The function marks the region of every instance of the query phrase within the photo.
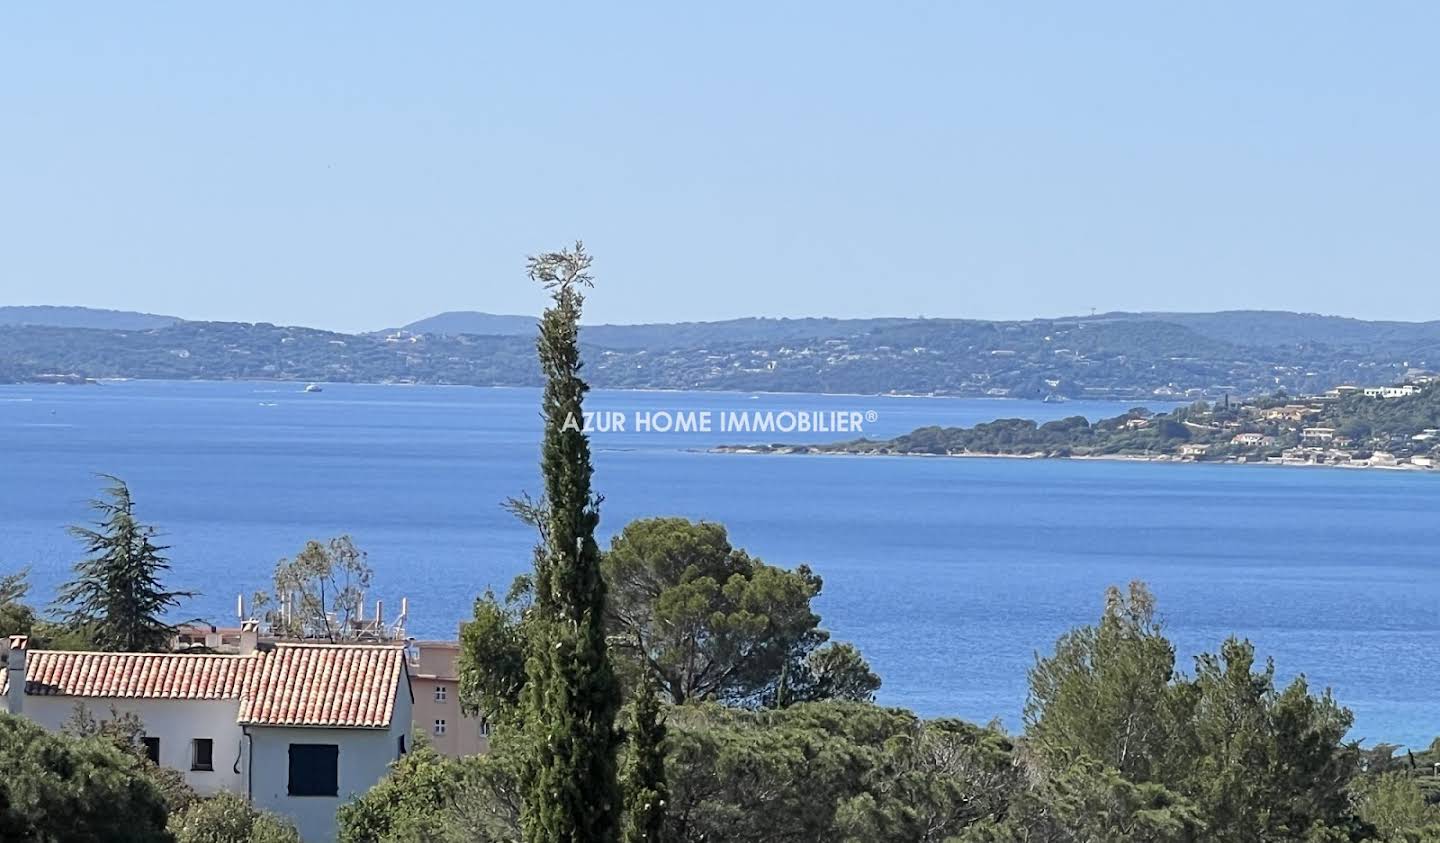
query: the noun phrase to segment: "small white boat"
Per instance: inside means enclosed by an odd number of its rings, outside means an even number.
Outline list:
[[[318,393],[323,391],[323,388],[317,383],[310,383],[302,390],[307,393]]]

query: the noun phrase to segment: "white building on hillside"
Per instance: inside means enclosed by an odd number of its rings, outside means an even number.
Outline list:
[[[411,727],[413,700],[404,650],[398,646],[297,644],[257,645],[253,631],[247,632],[238,655],[27,651],[23,636],[3,642],[6,676],[0,685],[9,713],[24,715],[50,730],[59,730],[81,705],[96,719],[108,719],[114,713],[134,713],[144,725],[146,750],[157,763],[176,770],[201,794],[225,789],[244,795],[254,806],[290,818],[306,841],[332,841],[336,835],[335,812],[341,803],[371,788],[406,749]]]

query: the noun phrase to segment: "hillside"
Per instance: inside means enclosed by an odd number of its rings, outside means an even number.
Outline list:
[[[493,314],[476,311],[449,311],[409,323],[398,329],[406,332],[445,335],[458,335],[463,334],[500,336],[531,335],[535,332],[538,318],[530,316]]]
[[[0,306],[0,325],[23,325],[74,328],[88,328],[112,330],[142,330],[169,326],[182,321],[176,317],[137,312],[66,306]]]
[[[1124,321],[1162,321],[1187,327],[1207,337],[1224,342],[1274,347],[1319,345],[1395,353],[1427,354],[1440,358],[1440,321],[1418,322],[1368,321],[1345,317],[1275,311],[1224,311],[1209,313],[1112,313],[1091,318]]]
[[[965,395],[1031,398],[1182,398],[1259,396],[1283,388],[1294,394],[1316,393],[1341,383],[1380,384],[1398,382],[1411,370],[1440,367],[1434,324],[1375,323],[1291,314],[1237,313],[1233,314],[1107,314],[1094,317],[1006,322],[938,319],[752,319],[668,325],[599,325],[582,328],[587,376],[595,387]],[[300,327],[218,322],[180,322],[160,327],[121,330],[44,326],[0,325],[0,380],[75,379],[110,377],[219,379],[240,378],[529,386],[539,381],[531,333],[485,334],[404,331],[356,336]]]
[[[807,318],[796,319],[753,317],[712,322],[585,325],[582,329],[585,339],[598,345],[622,349],[664,349],[682,347],[700,348],[717,343],[770,343],[842,336],[856,336],[875,330],[917,320],[897,318],[857,319]],[[451,311],[428,317],[382,333],[391,333],[398,329],[407,333],[452,336],[465,334],[481,336],[531,336],[536,329],[537,317],[493,314],[476,311]]]
[[[1430,469],[1440,464],[1440,381],[1421,376],[1416,383],[1366,391],[1343,389],[1298,399],[1281,394],[1246,402],[1198,402],[1159,414],[1139,409],[1091,423],[1082,415],[1042,423],[1020,418],[1006,418],[970,427],[923,427],[889,440],[857,440],[827,444],[759,444],[726,446],[720,452],[877,454],[881,455],[1081,457],[1120,457],[1215,462],[1249,462]]]
[[[740,344],[767,346],[789,343],[802,343],[831,338],[861,337],[877,331],[911,323],[922,323],[926,320],[895,318],[847,319],[821,318],[774,318],[750,317],[713,322],[691,322],[624,325],[588,325],[582,327],[582,336],[587,341],[610,348],[659,350],[682,348],[707,349],[711,346],[728,346]]]

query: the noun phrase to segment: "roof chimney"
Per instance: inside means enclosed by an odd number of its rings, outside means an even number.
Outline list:
[[[6,709],[10,714],[17,715],[22,714],[26,679],[26,651],[28,647],[28,638],[22,635],[0,637],[0,661],[4,661],[8,683],[6,699]]]
[[[255,653],[258,647],[259,639],[259,625],[257,620],[246,620],[241,624],[238,649],[239,654],[243,656]]]

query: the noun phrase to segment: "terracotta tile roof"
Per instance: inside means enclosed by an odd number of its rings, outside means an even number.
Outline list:
[[[29,651],[26,664],[26,694],[36,696],[75,696],[111,698],[189,699],[198,700],[240,699],[247,675],[258,659],[252,656],[44,651]],[[8,677],[1,685],[8,692]]]
[[[239,701],[238,722],[246,725],[357,728],[387,728],[391,723],[396,695],[407,669],[402,646],[279,644],[247,656],[207,654],[154,654],[44,651],[29,651],[26,666],[26,695],[53,696]],[[8,691],[8,678],[0,678],[0,697]]]
[[[238,721],[248,725],[282,726],[384,728],[390,724],[397,691],[407,668],[402,646],[277,644],[263,659],[252,677],[250,690],[242,699]]]

